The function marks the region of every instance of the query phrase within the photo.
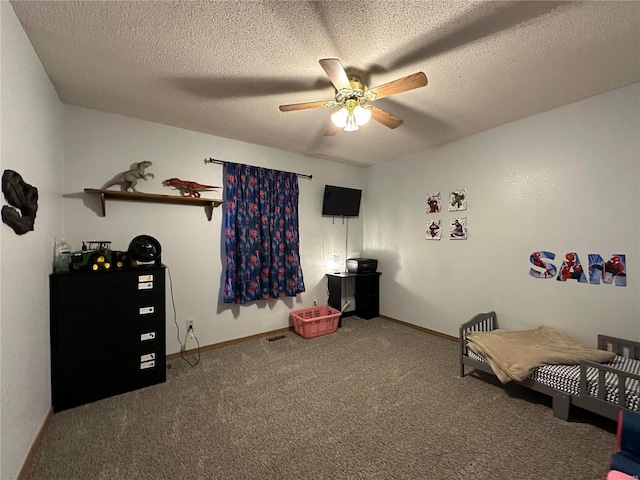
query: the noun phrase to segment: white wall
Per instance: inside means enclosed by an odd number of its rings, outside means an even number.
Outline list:
[[[0,295],[0,416],[0,479],[16,478],[28,452],[51,406],[50,384],[48,275],[51,271],[53,237],[62,234],[63,114],[62,106],[32,47],[8,2],[2,1],[0,5],[1,29],[1,142],[0,158],[1,170],[9,169],[17,171],[26,182],[38,188],[39,199],[34,231],[18,236],[8,225],[0,224],[0,260],[1,272]]]
[[[479,312],[496,310],[501,325],[508,328],[531,328],[543,324],[560,327],[587,345],[594,345],[598,332],[640,340],[639,265],[640,242],[640,84],[636,84],[490,130],[456,142],[371,168],[364,231],[366,255],[380,258],[382,314],[457,337],[457,326]],[[628,286],[578,284],[576,280],[564,282],[529,277],[529,255],[536,250],[555,251],[557,268],[566,252],[576,252],[585,266],[588,253],[600,253],[606,260],[614,253],[626,253]],[[455,241],[447,239],[449,219],[457,215],[468,217],[468,240]],[[456,214],[446,211],[449,190],[467,188],[468,210]],[[425,214],[426,195],[435,192],[443,194],[445,209],[441,214]],[[443,240],[425,241],[426,224],[435,217],[443,220]]]
[[[0,226],[0,448],[0,478],[16,478],[50,406],[48,275],[51,271],[52,238],[64,236],[77,249],[82,240],[112,239],[114,249],[125,249],[132,238],[142,233],[156,236],[163,245],[163,260],[171,269],[179,326],[183,332],[185,318],[195,318],[199,343],[206,345],[286,327],[290,310],[310,306],[313,297],[326,304],[325,264],[334,253],[345,257],[348,251],[380,259],[382,314],[455,336],[459,324],[477,312],[495,309],[505,328],[526,328],[544,323],[563,328],[580,340],[592,345],[597,332],[638,339],[640,335],[639,275],[640,231],[640,143],[640,85],[628,87],[500,127],[457,142],[365,170],[124,117],[61,104],[8,2],[0,2],[1,31],[1,169],[14,169],[39,190],[39,208],[34,231],[18,237],[7,225]],[[174,176],[203,183],[222,184],[222,167],[203,163],[207,157],[311,174],[314,180],[300,179],[301,253],[307,291],[296,298],[255,303],[244,306],[225,306],[219,299],[223,274],[222,207],[217,208],[210,223],[200,207],[109,201],[105,218],[98,216],[98,200],[83,193],[83,188],[99,186],[137,161],[152,160],[155,179],[138,184],[141,192],[172,193],[160,181]],[[530,252],[545,249],[560,255],[576,250],[585,263],[587,253],[627,254],[628,282],[627,288],[533,279],[528,274]],[[433,217],[424,213],[427,193],[465,187],[469,196],[469,240],[424,241],[428,219],[452,217],[447,211]],[[363,215],[349,224],[349,245],[345,247],[345,225],[320,216],[324,183],[364,188]],[[168,297],[167,344],[169,353],[179,351]]]
[[[113,250],[126,250],[134,236],[145,234],[155,237],[162,244],[162,261],[170,268],[178,322],[182,338],[187,318],[194,318],[196,334],[201,345],[208,345],[261,333],[289,326],[290,310],[310,307],[315,297],[321,306],[327,304],[326,281],[326,261],[335,253],[345,256],[346,225],[320,215],[325,183],[361,189],[366,181],[366,170],[153,123],[77,107],[65,106],[65,236],[72,249],[79,249],[83,240],[100,239],[111,240]],[[162,185],[163,180],[174,177],[211,185],[223,185],[222,165],[203,163],[209,157],[227,161],[256,165],[313,175],[313,180],[299,178],[300,198],[299,202],[301,257],[306,292],[294,298],[256,302],[242,306],[222,304],[221,295],[224,274],[223,205],[215,209],[212,221],[208,221],[203,207],[176,205],[107,201],[107,216],[98,215],[98,199],[83,193],[83,188],[99,188],[116,174],[130,168],[131,164],[145,160],[154,162],[147,172],[155,174],[155,178],[139,182],[137,187],[140,192],[178,195],[176,191]],[[171,300],[167,297],[167,352],[179,352]],[[362,219],[349,220],[349,251],[360,251],[362,247]],[[223,188],[218,195],[207,193],[202,195],[220,198]],[[362,206],[369,200],[365,195]]]

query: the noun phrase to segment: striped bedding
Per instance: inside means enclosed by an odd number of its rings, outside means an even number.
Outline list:
[[[532,380],[572,395],[579,395],[580,385],[580,365],[547,365],[535,368],[528,378]],[[640,375],[640,360],[632,359],[616,355],[612,361],[601,364],[630,373]],[[633,379],[628,379],[626,386],[626,407],[632,410],[640,411],[640,381]],[[617,375],[607,372],[605,376],[605,387],[607,391],[606,400],[617,404],[618,396]],[[598,371],[594,368],[587,368],[587,393],[595,397],[598,393]],[[486,359],[467,349],[467,354],[472,359],[486,363]]]

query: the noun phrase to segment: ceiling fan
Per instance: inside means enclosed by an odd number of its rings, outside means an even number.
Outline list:
[[[348,75],[338,59],[329,58],[318,61],[336,89],[334,100],[310,102],[284,105],[279,106],[280,111],[284,112],[323,107],[342,107],[331,116],[333,124],[347,131],[356,131],[371,118],[392,129],[399,127],[403,122],[401,119],[369,103],[381,98],[407,91],[427,85],[427,77],[422,71],[370,89],[363,83],[358,75]],[[329,130],[325,135],[334,135],[336,131]]]

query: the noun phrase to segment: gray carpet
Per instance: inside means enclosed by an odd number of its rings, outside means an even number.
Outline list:
[[[604,480],[615,444],[615,423],[575,408],[568,423],[553,417],[549,398],[515,385],[504,387],[485,374],[458,378],[457,343],[378,318],[368,321],[351,317],[343,320],[343,328],[332,334],[306,340],[291,332],[278,341],[256,339],[203,353],[200,363],[194,369],[181,360],[172,361],[165,383],[55,414],[27,476],[32,480],[203,479],[523,479]]]

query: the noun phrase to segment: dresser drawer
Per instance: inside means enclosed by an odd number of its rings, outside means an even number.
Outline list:
[[[142,270],[115,271],[105,272],[70,272],[53,275],[51,285],[51,296],[56,298],[56,302],[58,306],[90,304],[116,299],[120,300],[135,299],[164,295],[165,291],[165,274],[164,269],[146,269]]]
[[[102,332],[144,325],[160,323],[164,325],[165,321],[165,298],[158,296],[144,299],[119,301],[115,300],[93,304],[89,306],[85,304],[58,307],[52,314],[55,318],[55,323],[52,327],[52,335],[56,338],[61,338],[98,335]]]
[[[82,337],[74,341],[70,338],[68,342],[56,345],[52,352],[52,360],[55,364],[55,368],[74,368],[80,364],[89,364],[99,362],[110,362],[113,367],[131,362],[137,358],[144,362],[144,357],[153,354],[153,359],[164,357],[166,352],[164,325],[156,324],[120,330],[105,331],[95,335]]]
[[[56,372],[52,391],[54,411],[58,411],[87,403],[166,381],[166,363],[156,360],[153,364],[149,363],[141,368],[140,362],[132,361],[126,365],[115,370],[113,365],[108,362],[99,362],[83,365],[79,365],[77,369],[71,370],[61,370]]]

